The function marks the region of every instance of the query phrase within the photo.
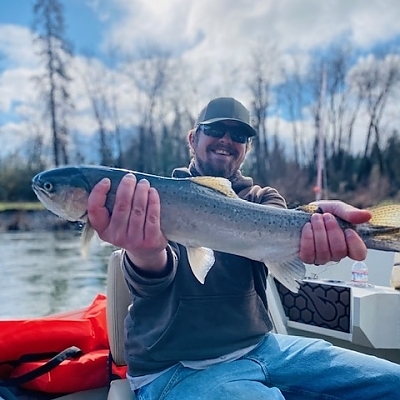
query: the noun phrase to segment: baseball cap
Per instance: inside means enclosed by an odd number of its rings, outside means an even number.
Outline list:
[[[221,121],[235,121],[242,125],[249,136],[254,136],[257,134],[254,128],[251,127],[250,123],[250,114],[247,108],[242,103],[231,97],[221,97],[211,100],[201,111],[196,121],[195,127],[201,124],[210,124]]]

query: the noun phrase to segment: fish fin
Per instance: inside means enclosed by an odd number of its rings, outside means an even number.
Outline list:
[[[306,270],[303,262],[298,258],[288,260],[279,262],[271,262],[269,261],[265,263],[270,273],[281,283],[292,292],[297,293],[300,286],[300,282],[304,279]]]
[[[392,227],[400,227],[400,204],[390,204],[386,205],[368,208],[372,215],[372,216],[368,223],[372,225]]]
[[[95,231],[91,225],[89,221],[87,221],[84,226],[81,237],[81,253],[84,258],[87,258],[88,256],[89,244],[94,235]]]
[[[378,250],[400,252],[400,204],[389,204],[381,206],[376,206],[368,209],[372,214],[371,219],[366,223],[355,226],[355,229],[363,239],[368,248]]]
[[[322,214],[323,212],[321,208],[317,205],[313,204],[305,204],[307,205],[302,205],[295,208],[295,210],[301,211],[312,214],[317,213],[318,213]]]
[[[231,182],[226,178],[207,176],[200,176],[196,177],[187,178],[198,184],[215,190],[228,197],[234,198],[238,198],[237,194],[236,194],[232,188]]]
[[[188,247],[187,252],[189,263],[193,273],[197,279],[200,283],[204,284],[206,276],[213,265],[214,265],[215,259],[213,250],[203,247]]]

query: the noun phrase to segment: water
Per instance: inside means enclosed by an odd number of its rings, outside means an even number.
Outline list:
[[[58,312],[70,310],[88,305],[98,292],[105,293],[106,289],[106,279],[108,259],[113,250],[112,246],[96,240],[91,245],[88,259],[83,259],[80,253],[80,232],[72,231],[36,231],[32,232],[0,232],[0,318],[17,318],[49,315]]]

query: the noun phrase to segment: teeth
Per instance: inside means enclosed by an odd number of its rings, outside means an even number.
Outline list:
[[[215,151],[217,154],[226,155],[230,155],[230,153],[224,150],[220,149],[219,150],[215,150]]]

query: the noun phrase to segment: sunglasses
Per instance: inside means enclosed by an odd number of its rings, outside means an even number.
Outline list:
[[[249,142],[249,136],[243,132],[243,128],[234,125],[230,126],[224,125],[223,124],[219,125],[214,124],[212,125],[208,125],[200,124],[196,130],[203,132],[207,136],[220,139],[225,136],[226,133],[229,133],[232,140],[234,142],[242,144]]]

